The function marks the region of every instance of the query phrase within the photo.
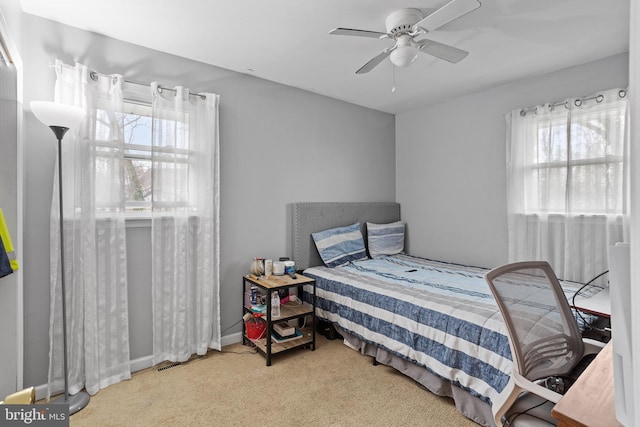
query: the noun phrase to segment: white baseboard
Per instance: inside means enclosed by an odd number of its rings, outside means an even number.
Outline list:
[[[152,361],[153,357],[150,355],[135,359],[130,361],[130,367],[132,373],[147,369],[153,366]],[[221,345],[222,347],[240,342],[242,339],[242,333],[240,332],[234,334],[223,336],[221,339]],[[46,398],[48,384],[45,383],[36,387],[36,400],[41,400]],[[51,394],[53,395],[64,392],[63,390]]]
[[[242,341],[242,331],[237,333],[225,336],[224,335],[221,339],[221,345],[222,347],[240,342]]]
[[[35,387],[37,388],[36,389],[36,398],[35,396],[36,401],[41,400],[46,398],[47,390],[48,385],[46,383]]]
[[[146,356],[132,360],[130,362],[130,368],[132,373],[144,370],[153,366],[152,359],[153,361],[153,355],[148,355],[150,356]]]

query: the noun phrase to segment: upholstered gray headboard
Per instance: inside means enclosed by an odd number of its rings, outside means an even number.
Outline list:
[[[366,236],[364,228],[366,222],[387,223],[400,220],[400,204],[393,202],[301,202],[292,204],[292,211],[293,227],[292,231],[293,241],[293,259],[296,265],[296,269],[300,271],[309,267],[323,265],[312,238],[312,233],[332,228],[349,225],[356,222],[360,222],[366,242]]]

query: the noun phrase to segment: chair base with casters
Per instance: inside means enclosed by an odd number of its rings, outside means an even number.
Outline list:
[[[516,401],[508,410],[503,417],[499,426],[537,427],[556,426],[556,422],[551,415],[551,411],[556,403],[531,393],[525,392],[520,395]]]
[[[551,410],[572,382],[586,366],[583,360],[586,356],[597,353],[604,347],[604,343],[582,337],[564,292],[550,265],[544,261],[529,261],[509,264],[493,269],[485,274],[485,278],[500,310],[506,327],[513,360],[513,370],[509,383],[492,404],[492,412],[497,426],[541,426],[558,424],[551,416]],[[566,388],[561,381],[555,382],[556,378],[566,378]]]

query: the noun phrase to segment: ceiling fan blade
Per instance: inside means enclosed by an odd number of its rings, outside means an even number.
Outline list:
[[[329,34],[334,35],[340,35],[355,36],[375,38],[379,39],[383,37],[387,37],[386,33],[364,30],[345,28],[337,28],[330,31]]]
[[[366,64],[356,71],[356,74],[362,74],[367,73],[377,66],[379,64],[390,55],[393,50],[397,47],[395,46],[384,50],[376,56],[366,63]]]
[[[480,7],[481,3],[477,0],[452,0],[414,25],[413,29],[421,28],[429,32],[434,30],[470,12]]]
[[[417,42],[417,46],[420,51],[452,63],[457,63],[466,57],[470,53],[452,46],[426,39],[424,39]]]

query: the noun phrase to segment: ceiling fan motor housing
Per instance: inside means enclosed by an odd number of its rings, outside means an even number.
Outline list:
[[[409,33],[412,31],[414,24],[422,20],[424,16],[421,10],[413,8],[409,8],[407,9],[402,9],[392,13],[387,17],[386,22],[387,33],[395,37],[399,35]]]

